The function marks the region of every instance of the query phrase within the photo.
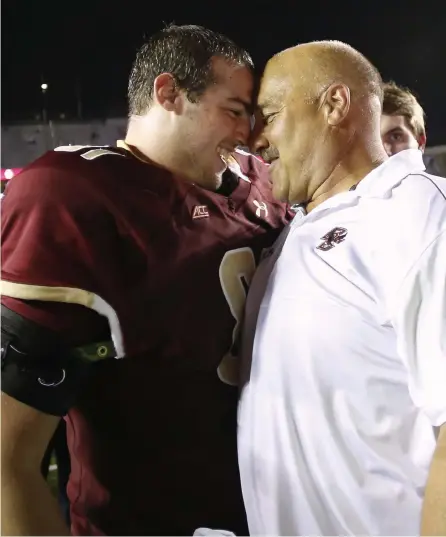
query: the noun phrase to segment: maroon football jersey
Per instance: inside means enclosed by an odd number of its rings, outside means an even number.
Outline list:
[[[221,528],[247,535],[247,529],[239,482],[236,447],[236,421],[237,393],[231,348],[235,341],[248,285],[262,249],[270,247],[290,216],[285,206],[273,200],[265,165],[251,156],[239,154],[238,184],[229,196],[208,191],[138,159],[124,148],[64,147],[43,156],[13,180],[2,202],[2,274],[5,305],[27,318],[58,331],[73,346],[96,340],[109,328],[121,359],[106,359],[95,366],[93,376],[66,418],[72,469],[68,490],[71,506],[72,530],[75,535],[192,535],[197,527]]]

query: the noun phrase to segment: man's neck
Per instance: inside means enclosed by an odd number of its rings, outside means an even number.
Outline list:
[[[388,157],[383,150],[378,149],[374,155],[367,155],[367,158],[363,159],[356,163],[342,162],[338,163],[333,169],[332,173],[328,177],[315,192],[311,200],[307,204],[305,209],[309,212],[328,199],[340,193],[348,191],[354,187],[372,171],[384,162]]]
[[[131,116],[125,140],[129,150],[139,159],[169,170],[174,173],[178,172],[182,169],[175,161],[175,152],[169,151],[171,144],[171,140],[167,133],[167,129],[157,128],[162,120],[156,110],[152,110],[150,116]]]

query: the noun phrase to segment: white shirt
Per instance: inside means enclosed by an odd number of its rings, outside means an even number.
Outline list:
[[[239,410],[239,455],[241,478],[251,535],[418,535],[423,495],[435,443],[433,428],[446,422],[446,179],[426,174],[419,150],[406,150],[390,158],[361,181],[355,190],[332,197],[307,215],[297,215],[255,275],[248,297],[242,347],[244,379]]]

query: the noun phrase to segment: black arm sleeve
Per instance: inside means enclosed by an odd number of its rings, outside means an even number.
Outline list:
[[[1,388],[4,393],[36,409],[48,414],[59,416],[64,416],[74,404],[81,389],[92,373],[97,363],[88,359],[83,358],[78,349],[71,349],[65,345],[59,335],[27,319],[1,305]],[[99,345],[101,358],[110,357],[104,354],[105,345]]]

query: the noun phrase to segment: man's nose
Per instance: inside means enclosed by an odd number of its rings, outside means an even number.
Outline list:
[[[251,135],[250,142],[249,146],[252,153],[259,154],[260,154],[269,147],[269,143],[267,139],[264,135],[263,130],[259,131],[256,136]]]
[[[248,145],[251,132],[251,123],[249,117],[242,117],[237,123],[235,134],[235,137],[237,141],[237,145],[242,146],[246,146]]]

